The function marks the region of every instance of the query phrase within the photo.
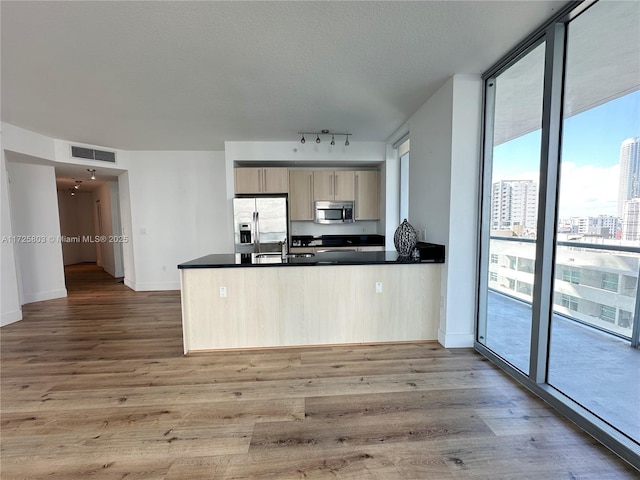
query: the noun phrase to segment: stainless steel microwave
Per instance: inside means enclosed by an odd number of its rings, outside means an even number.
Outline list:
[[[352,201],[335,202],[327,201],[316,201],[315,205],[314,222],[322,224],[349,223],[354,223],[354,202]]]

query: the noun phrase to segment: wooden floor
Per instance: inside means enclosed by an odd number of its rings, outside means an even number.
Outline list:
[[[175,292],[132,292],[91,265],[67,269],[68,298],[24,305],[24,320],[1,329],[1,479],[98,479],[382,479],[638,479],[638,473],[557,414],[471,350],[447,350],[434,343],[257,350],[183,356],[179,294]]]

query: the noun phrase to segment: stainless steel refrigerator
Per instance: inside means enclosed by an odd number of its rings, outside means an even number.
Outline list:
[[[278,197],[242,197],[233,199],[235,244],[235,253],[280,252],[280,243],[288,239],[287,224],[287,198],[283,196]]]

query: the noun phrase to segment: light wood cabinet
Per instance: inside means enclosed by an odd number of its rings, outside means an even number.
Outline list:
[[[286,266],[231,268],[194,268],[181,270],[182,311],[184,351],[260,347],[431,340],[435,340],[438,336],[441,272],[440,264],[406,264],[311,266]],[[227,297],[211,294],[226,285]],[[382,293],[376,293],[373,287],[379,281],[383,286]],[[251,292],[251,302],[247,302],[247,292]]]
[[[354,187],[355,171],[339,171],[341,170],[331,171],[321,170],[313,172],[313,185],[314,189],[313,196],[314,200],[337,201],[355,201],[355,192]]]
[[[238,167],[234,169],[235,191],[236,194],[245,194],[288,193],[289,185],[289,175],[288,168],[284,167],[269,167],[265,168],[253,167]]]
[[[289,173],[289,196],[290,220],[297,221],[313,220],[314,215],[313,194],[313,182],[314,172],[310,170],[291,170]]]
[[[355,171],[355,220],[380,220],[380,171]]]

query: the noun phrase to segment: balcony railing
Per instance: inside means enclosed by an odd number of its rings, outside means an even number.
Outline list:
[[[640,247],[565,241],[557,241],[556,246],[553,303],[554,313],[629,340],[633,346],[638,346],[639,326],[637,321],[640,304],[639,287]],[[489,290],[508,295],[530,304],[532,300],[535,272],[536,240],[517,237],[490,236]]]

